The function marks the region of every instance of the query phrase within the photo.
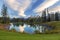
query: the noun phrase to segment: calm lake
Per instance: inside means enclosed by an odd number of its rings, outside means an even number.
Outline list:
[[[26,32],[24,33],[34,34],[35,32],[36,31],[40,31],[38,32],[43,33],[47,30],[45,29],[52,30],[52,27],[45,24],[41,25],[35,25],[37,24],[34,25],[22,24],[17,25],[12,23],[10,23],[9,30],[13,30],[13,29],[17,31],[18,32],[22,32],[20,33]]]

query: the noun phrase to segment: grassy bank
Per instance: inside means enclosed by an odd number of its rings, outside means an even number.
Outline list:
[[[56,30],[60,30],[60,21],[55,21],[51,22],[47,22],[46,24],[53,26],[54,26]]]
[[[0,30],[0,40],[60,40],[60,34],[25,34],[13,32],[3,31]]]
[[[54,27],[54,29],[48,32],[52,33],[50,32],[55,33],[60,33],[60,21],[50,21],[52,22],[47,22],[42,24],[47,24],[53,27]]]

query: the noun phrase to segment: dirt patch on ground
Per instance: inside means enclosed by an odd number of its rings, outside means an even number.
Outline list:
[[[9,25],[7,24],[0,24],[0,29],[9,29]]]

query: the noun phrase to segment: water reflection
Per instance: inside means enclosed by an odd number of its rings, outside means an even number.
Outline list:
[[[17,26],[16,24],[10,23],[10,25],[9,30],[13,30],[13,29],[17,31],[18,32],[24,33],[23,32],[32,34],[36,32],[34,31],[39,31],[40,33],[44,33],[46,29],[51,30],[49,29],[53,29],[52,28],[46,25],[31,25],[25,24],[21,24]]]

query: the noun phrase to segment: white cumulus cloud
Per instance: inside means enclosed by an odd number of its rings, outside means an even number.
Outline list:
[[[57,6],[50,8],[49,9],[49,13],[52,12],[56,12],[60,11],[60,6],[58,4]]]
[[[20,16],[21,16],[25,17],[26,15],[24,13],[27,8],[31,3],[32,0],[4,0],[5,3],[12,9],[18,12]]]
[[[60,0],[45,0],[42,4],[35,9],[34,8],[34,12],[40,12],[45,9],[55,4],[55,3],[59,1]]]

